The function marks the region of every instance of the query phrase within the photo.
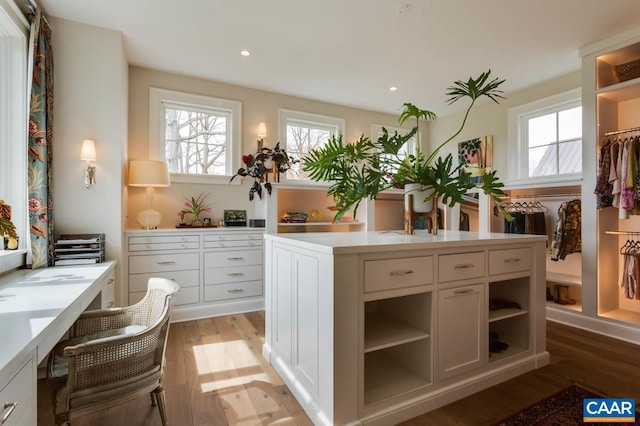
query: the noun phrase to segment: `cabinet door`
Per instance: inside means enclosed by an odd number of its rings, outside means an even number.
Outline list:
[[[448,378],[481,366],[484,361],[485,324],[484,315],[484,283],[438,291],[438,334],[437,338],[438,352],[438,370],[440,379]]]

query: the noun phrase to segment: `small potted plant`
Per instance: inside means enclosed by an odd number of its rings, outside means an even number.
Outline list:
[[[243,177],[247,176],[252,177],[254,181],[249,191],[249,200],[252,201],[256,194],[262,200],[263,188],[270,195],[272,191],[272,186],[269,180],[269,173],[273,171],[273,182],[279,182],[280,173],[284,173],[291,169],[292,165],[300,161],[291,157],[287,154],[285,150],[280,148],[279,141],[273,149],[263,147],[255,154],[243,155],[242,159],[244,167],[239,168],[236,174],[230,178],[230,183],[234,179],[239,176]]]
[[[451,153],[443,159],[438,155],[442,148],[459,134],[463,129],[470,111],[478,99],[485,96],[497,103],[502,96],[499,87],[504,81],[497,78],[490,79],[490,70],[475,78],[469,78],[467,82],[457,81],[447,90],[448,105],[467,97],[471,101],[465,113],[461,124],[457,131],[438,146],[428,157],[419,150],[419,139],[417,152],[406,157],[400,154],[403,145],[418,133],[420,120],[436,120],[436,113],[421,109],[410,103],[405,103],[398,120],[401,125],[408,119],[415,119],[415,126],[405,134],[390,134],[383,127],[383,134],[375,140],[362,136],[352,144],[343,143],[342,135],[333,137],[323,146],[311,151],[304,159],[303,170],[307,171],[312,180],[332,182],[327,192],[334,198],[336,206],[335,222],[352,209],[354,218],[360,202],[365,199],[375,199],[380,191],[391,188],[404,187],[414,184],[425,195],[420,198],[433,200],[440,199],[450,207],[462,201],[462,196],[475,186],[460,164],[454,163]],[[485,193],[494,198],[504,193],[501,189],[502,185],[493,171],[483,175],[480,187]]]
[[[199,226],[202,224],[200,216],[202,214],[211,212],[212,208],[210,206],[206,201],[206,199],[209,193],[206,194],[202,193],[196,197],[185,198],[184,208],[177,213],[180,218],[180,224],[184,226],[184,221],[185,215],[189,214],[192,215],[191,224],[193,226]]]

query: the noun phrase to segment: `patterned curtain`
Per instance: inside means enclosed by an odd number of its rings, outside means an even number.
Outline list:
[[[29,69],[31,73],[28,139],[28,202],[30,237],[30,249],[26,263],[34,269],[53,265],[53,257],[52,186],[52,137],[53,115],[53,58],[51,46],[51,29],[39,8],[32,17],[30,38]]]

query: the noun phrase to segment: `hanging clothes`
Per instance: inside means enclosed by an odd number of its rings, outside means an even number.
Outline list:
[[[567,255],[581,251],[581,201],[578,199],[562,203],[558,211],[558,220],[556,224],[556,228],[554,232],[551,250],[551,260],[556,261],[565,259]]]
[[[596,185],[594,192],[597,196],[597,208],[600,209],[606,207],[611,206],[613,202],[613,184],[609,181],[610,177],[611,157],[610,147],[613,142],[608,138],[599,148]]]
[[[618,208],[620,207],[621,178],[620,174],[622,163],[622,159],[620,146],[620,142],[617,140],[610,144],[610,159],[611,157],[610,168],[609,181],[612,186],[612,206]]]
[[[538,202],[513,202],[502,204],[503,209],[509,213],[514,218],[510,221],[504,219],[504,233],[543,235],[547,235],[545,213],[547,208]]]
[[[624,297],[628,299],[635,299],[640,300],[640,243],[637,241],[627,240],[619,252],[623,257],[622,266],[620,276],[620,285],[623,290]]]

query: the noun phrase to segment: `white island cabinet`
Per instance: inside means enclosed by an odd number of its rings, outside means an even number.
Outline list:
[[[437,235],[424,234],[411,236],[390,232],[270,234],[265,235],[265,292],[266,326],[263,354],[277,370],[312,420],[317,425],[395,424],[549,363],[545,345],[545,236],[443,231]]]

